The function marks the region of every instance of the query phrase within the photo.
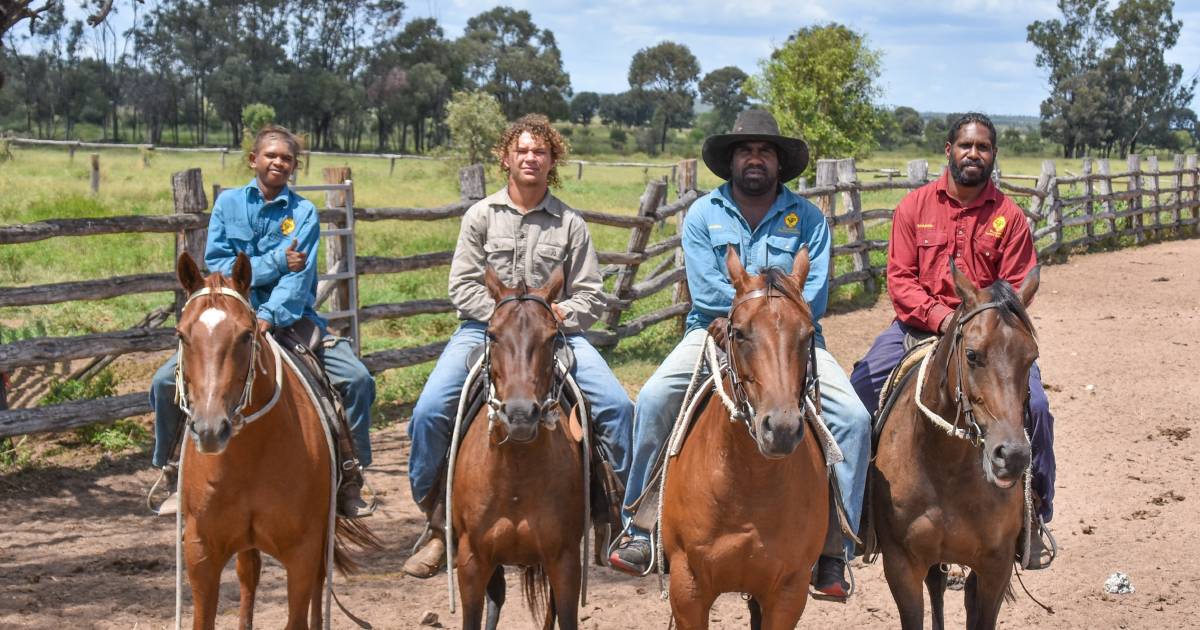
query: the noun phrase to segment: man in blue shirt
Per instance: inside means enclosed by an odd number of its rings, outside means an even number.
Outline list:
[[[226,190],[216,199],[209,224],[205,260],[209,273],[221,272],[229,277],[239,252],[249,256],[253,272],[251,303],[255,306],[258,328],[263,333],[297,327],[316,327],[323,340],[322,362],[328,377],[341,396],[353,441],[339,440],[339,461],[343,463],[342,483],[338,490],[338,513],[348,517],[365,516],[371,510],[361,498],[362,468],[371,463],[370,410],[375,394],[375,382],[354,352],[348,339],[328,335],[325,321],[314,311],[317,281],[316,256],[320,231],[318,211],[313,204],[286,186],[297,163],[300,143],[291,132],[281,127],[268,126],[258,133],[249,160],[256,178],[244,187]],[[175,376],[178,354],[174,354],[154,375],[149,399],[156,415],[153,465],[174,474],[184,416],[175,402]],[[178,497],[172,492],[157,511],[161,515],[174,514],[178,507]]]
[[[870,447],[869,414],[858,399],[843,369],[825,348],[819,320],[826,310],[832,238],[827,222],[816,207],[781,184],[798,176],[807,167],[807,148],[802,140],[781,136],[775,119],[764,110],[749,110],[738,116],[732,133],[707,138],[702,152],[706,166],[727,182],[692,204],[684,222],[682,238],[688,284],[693,299],[685,336],[641,389],[635,409],[633,456],[625,500],[627,508],[642,494],[657,456],[675,420],[712,320],[728,316],[735,292],[724,261],[727,247],[735,247],[746,270],[754,275],[771,266],[791,270],[795,253],[806,246],[811,263],[803,294],[813,313],[823,416],[846,458],[834,467],[851,526],[858,527]],[[852,541],[844,541],[834,524],[819,564],[815,584],[818,590],[832,598],[845,598],[850,587],[844,578],[845,563],[853,550]],[[628,534],[610,558],[614,567],[627,573],[642,574],[649,570],[651,558],[648,533],[629,525]]]

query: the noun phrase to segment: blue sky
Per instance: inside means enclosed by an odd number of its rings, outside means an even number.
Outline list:
[[[984,111],[989,113],[1036,115],[1047,92],[1045,74],[1034,65],[1035,49],[1025,41],[1028,23],[1059,16],[1054,0],[968,0],[895,2],[859,0],[757,0],[750,2],[711,0],[562,0],[546,1],[510,0],[507,5],[530,11],[536,24],[554,31],[575,91],[617,92],[628,88],[627,72],[630,59],[637,50],[668,40],[686,44],[699,59],[702,73],[730,64],[755,73],[759,62],[800,27],[835,20],[867,35],[869,46],[883,53],[882,100],[886,105],[909,105],[921,111]],[[408,0],[408,17],[437,16],[450,38],[459,36],[468,18],[496,5],[495,0]],[[1200,71],[1200,0],[1176,0],[1175,17],[1185,24],[1179,43],[1168,55],[1168,61],[1183,65],[1186,77]]]

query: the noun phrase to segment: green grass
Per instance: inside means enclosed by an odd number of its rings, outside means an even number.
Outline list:
[[[12,159],[0,163],[0,225],[56,218],[170,214],[173,210],[170,188],[170,173],[193,167],[202,167],[207,192],[214,183],[226,187],[244,185],[252,176],[233,152],[222,169],[219,154],[157,152],[144,166],[138,150],[101,150],[101,193],[90,194],[87,151],[78,151],[72,164],[65,149],[12,146]],[[0,285],[31,285],[173,270],[174,238],[168,234],[130,234],[51,239],[27,244],[0,246]],[[392,175],[386,159],[314,156],[299,177],[299,184],[320,183],[322,167],[349,165],[353,172],[356,206],[434,207],[458,200],[456,164],[446,161],[399,160]],[[0,309],[0,344],[34,336],[62,336],[117,330],[131,326],[152,309],[172,302],[172,294],[166,292],[51,305]],[[576,208],[633,215],[648,181],[670,175],[670,168],[625,168],[588,165],[579,180],[575,164],[561,166],[563,184],[556,193]],[[359,222],[357,252],[365,256],[400,256],[453,249],[459,220]],[[635,338],[626,340],[607,354],[615,371],[632,394],[679,339],[676,321],[653,326]],[[458,324],[453,314],[420,316],[366,324],[363,333],[363,353],[444,340]],[[442,297],[447,293],[447,267],[361,279],[360,300],[362,305]],[[432,363],[380,374],[379,389],[381,405],[401,409],[417,397]],[[598,250],[624,251],[630,231],[593,224],[591,228]],[[859,169],[904,168],[912,154],[881,153],[858,162]],[[875,300],[856,285],[835,292],[832,307],[839,310]],[[862,195],[863,209],[894,208],[905,191],[868,192]],[[1005,173],[1037,174],[1042,157],[1001,157]],[[637,303],[623,318],[628,320],[670,304],[670,289]],[[607,156],[586,158],[671,163],[680,156]],[[887,239],[890,227],[887,221],[868,224],[868,239]],[[720,183],[701,163],[699,187],[705,190]],[[676,224],[669,220],[662,228],[655,227],[651,243],[674,234]],[[930,171],[936,174],[945,160],[943,154],[918,155],[930,161]],[[835,258],[835,274],[852,270],[851,257]],[[497,169],[487,172],[488,190],[495,190],[503,179]],[[835,244],[847,241],[846,227],[835,229]],[[884,252],[873,252],[872,265],[884,265]],[[641,265],[644,277],[662,258]],[[844,212],[843,200],[838,199],[838,213]],[[863,181],[880,181],[862,173]],[[1059,160],[1060,173],[1069,168]]]

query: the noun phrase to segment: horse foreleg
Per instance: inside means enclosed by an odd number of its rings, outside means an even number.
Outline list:
[[[581,584],[580,546],[578,542],[561,552],[558,558],[550,562],[546,569],[551,588],[551,594],[553,614],[548,617],[546,627],[552,629],[553,619],[549,617],[556,617],[560,630],[576,630],[578,626],[578,607]]]
[[[503,566],[497,566],[494,571],[486,587],[486,605],[487,613],[486,630],[496,630],[501,611],[506,599],[506,585]]]
[[[716,593],[711,593],[700,584],[690,568],[686,554],[680,553],[670,556],[670,602],[674,621],[679,630],[708,630],[709,612],[716,597]]]
[[[495,567],[489,564],[485,564],[470,548],[465,536],[460,539],[459,547],[461,554],[456,562],[458,574],[459,591],[463,609],[463,630],[479,630],[483,621],[484,603],[486,589],[494,574]]]
[[[1009,585],[1012,573],[1011,560],[1001,559],[973,569],[966,585],[965,598],[967,613],[967,630],[994,630],[1005,592]]]
[[[219,597],[220,575],[223,568],[228,559],[229,555],[216,556],[214,550],[206,549],[197,541],[187,541],[185,545],[185,559],[189,581],[193,596],[193,630],[210,630],[215,628],[215,619]]]
[[[750,624],[751,630],[762,630],[762,609],[757,599],[752,597],[747,602],[750,615]]]
[[[930,568],[925,579],[925,584],[929,594],[933,630],[944,630],[944,595],[947,583],[947,576],[940,564]]]
[[[885,577],[898,609],[902,630],[921,630],[923,626],[923,580],[929,567],[920,566],[905,554],[901,548],[884,549],[883,560]]]
[[[280,559],[287,572],[287,589],[288,619],[285,628],[289,630],[307,630],[309,626],[309,617],[314,597],[319,597],[320,587],[323,573],[322,568],[324,560],[322,553],[324,548],[323,541],[318,541],[317,544],[308,544]]]
[[[253,626],[253,616],[256,593],[262,565],[260,553],[256,548],[241,552],[237,555],[236,570],[239,580],[240,591],[239,628],[243,630],[251,630]]]
[[[761,630],[793,630],[797,625],[806,607],[808,599],[807,583],[810,574],[805,572],[802,579],[796,580],[789,580],[776,590],[758,598],[761,609]]]

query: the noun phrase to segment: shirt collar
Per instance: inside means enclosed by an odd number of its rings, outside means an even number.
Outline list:
[[[948,189],[948,182],[951,175],[948,167],[942,175],[935,183],[935,191],[939,199],[944,202],[952,202],[960,207],[964,210],[969,210],[983,206],[989,202],[998,202],[1000,194],[993,180],[989,178],[984,188],[976,198],[976,199],[966,206],[961,206],[958,201],[949,196]]]
[[[759,225],[767,223],[775,216],[792,207],[798,203],[799,197],[785,186],[779,184],[776,197],[772,205]],[[732,198],[731,183],[727,181],[716,189],[716,195],[713,200],[718,202],[729,210],[736,212],[741,215],[740,209]]]
[[[278,195],[272,201],[266,201],[256,179],[252,179],[245,188],[248,200],[257,201],[261,201],[264,205],[281,202],[286,206],[290,205],[293,193],[288,185],[285,184]]]
[[[532,213],[541,210],[543,210],[556,217],[562,217],[563,206],[562,202],[547,188],[546,194],[538,205],[530,209],[528,213]],[[505,206],[518,212],[520,211],[509,195],[508,187],[506,184],[498,193],[497,203]]]

